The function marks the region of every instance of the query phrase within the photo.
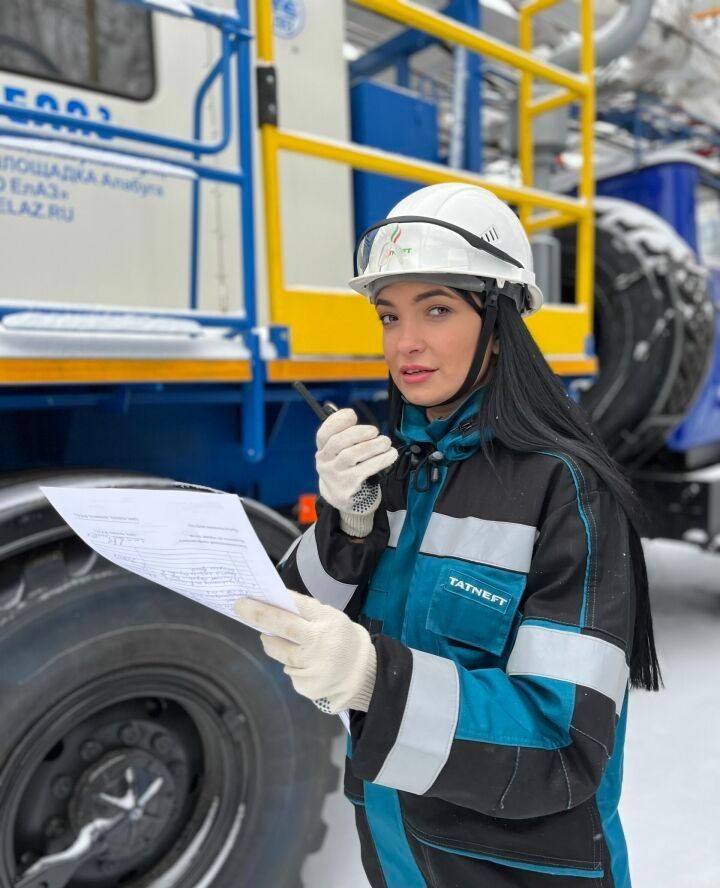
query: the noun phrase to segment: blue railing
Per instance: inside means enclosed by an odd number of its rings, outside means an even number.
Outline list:
[[[255,329],[257,324],[253,176],[251,100],[252,66],[250,49],[249,0],[236,0],[236,12],[223,12],[208,9],[190,0],[120,0],[125,3],[152,12],[191,19],[218,30],[220,35],[220,57],[198,88],[193,104],[193,139],[183,139],[98,121],[57,112],[24,107],[7,102],[0,102],[0,114],[14,122],[28,122],[81,130],[108,139],[118,139],[191,154],[191,160],[178,159],[157,153],[92,143],[92,150],[150,161],[164,162],[193,173],[189,305],[193,319],[206,326],[228,327],[228,337],[241,335],[250,353],[251,381],[241,387],[244,409],[243,444],[246,457],[253,462],[264,456],[264,392],[266,373],[260,350],[260,341]],[[237,186],[240,190],[242,273],[245,311],[243,315],[210,315],[197,313],[200,254],[199,234],[200,190],[203,179]],[[202,115],[204,100],[219,78],[221,94],[222,130],[219,140],[212,143],[202,141]],[[238,140],[238,169],[224,170],[203,165],[202,159],[223,152],[231,142],[235,118]],[[31,134],[6,126],[0,128],[0,135],[25,137],[88,147],[88,143],[56,131],[51,134],[35,131]],[[123,309],[121,314],[174,318],[188,314]],[[233,62],[235,66],[237,93],[235,115],[232,105]],[[0,316],[28,308],[24,305],[6,306],[0,312]],[[50,313],[66,313],[68,309],[47,308]]]

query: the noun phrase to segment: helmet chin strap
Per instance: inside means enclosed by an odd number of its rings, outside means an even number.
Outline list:
[[[423,405],[427,407],[441,407],[463,399],[473,388],[477,382],[495,326],[498,312],[498,293],[492,287],[487,294],[484,307],[479,307],[469,294],[463,291],[461,294],[465,301],[475,309],[482,319],[482,328],[468,374],[462,385],[455,394],[442,402],[430,405]]]

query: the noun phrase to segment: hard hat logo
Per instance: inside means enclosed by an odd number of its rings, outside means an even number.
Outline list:
[[[402,229],[397,223],[390,232],[387,241],[382,245],[378,261],[378,270],[385,270],[392,259],[400,259],[404,256],[410,255],[413,251],[413,247],[402,247],[398,243],[402,234]]]

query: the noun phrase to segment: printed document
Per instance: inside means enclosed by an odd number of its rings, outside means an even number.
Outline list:
[[[86,544],[111,562],[239,621],[233,610],[233,603],[243,595],[297,613],[297,608],[251,525],[237,495],[196,491],[65,487],[40,487],[42,492],[65,521]]]
[[[240,500],[236,495],[198,491],[61,487],[40,487],[41,491],[65,521],[85,543],[109,561],[241,622],[234,612],[233,604],[241,596],[253,598],[298,614],[296,606],[251,525]],[[349,714],[344,710],[338,714],[349,733]]]

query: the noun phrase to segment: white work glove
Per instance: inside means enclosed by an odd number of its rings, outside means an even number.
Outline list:
[[[354,410],[346,408],[332,414],[321,424],[316,437],[317,448],[316,459],[320,493],[326,501],[340,512],[340,527],[347,534],[356,538],[368,536],[372,530],[375,512],[381,501],[380,484],[367,484],[366,479],[394,463],[399,454],[387,436],[381,435],[374,425],[357,425],[357,416]]]
[[[324,712],[336,714],[345,709],[368,710],[376,679],[376,653],[369,634],[365,628],[353,622],[343,612],[300,593],[289,591],[298,609],[299,615],[250,598],[241,599],[235,603],[235,612],[242,620],[262,631],[261,640],[266,654],[284,665],[284,671],[291,679],[296,692],[312,700]]]

